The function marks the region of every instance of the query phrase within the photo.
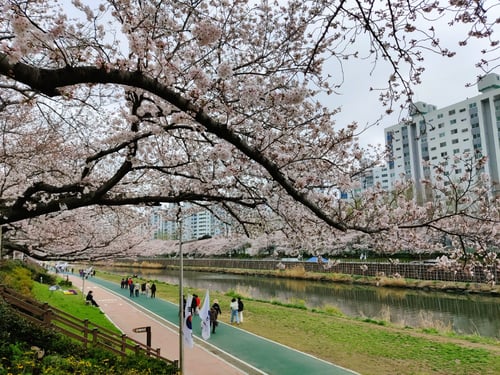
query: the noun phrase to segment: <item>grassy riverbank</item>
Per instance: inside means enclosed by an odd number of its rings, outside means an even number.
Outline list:
[[[353,319],[342,316],[334,306],[326,307],[322,309],[307,309],[301,300],[287,305],[274,301],[251,300],[248,296],[242,295],[245,301],[245,321],[241,328],[305,352],[323,359],[346,367],[367,375],[392,374],[500,374],[500,341],[474,336],[460,336],[434,329],[420,330],[393,326],[381,321]],[[223,310],[221,320],[227,323],[229,319],[229,305],[230,297],[238,295],[238,291],[223,293],[210,290],[211,300],[218,298]],[[178,286],[157,282],[157,296],[173,302],[178,302]],[[121,276],[102,272],[98,272],[97,276],[119,283]],[[206,291],[186,288],[184,294],[195,293],[203,296]]]
[[[500,297],[500,285],[492,285],[481,283],[415,279],[399,278],[387,276],[375,277],[328,272],[314,272],[306,271],[302,264],[282,270],[246,269],[232,268],[202,267],[184,266],[184,271],[190,271],[220,273],[278,278],[352,284],[382,287],[431,291],[459,293],[468,294],[483,294],[483,295]],[[139,269],[165,269],[164,265],[150,261],[142,261],[138,262],[113,262],[112,267],[122,267],[126,269],[134,268]],[[167,269],[178,269],[178,266],[167,266]],[[102,267],[107,267],[111,264],[103,263]]]

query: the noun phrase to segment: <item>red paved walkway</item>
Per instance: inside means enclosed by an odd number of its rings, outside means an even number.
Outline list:
[[[91,278],[84,281],[84,296],[90,290],[94,290],[94,297],[105,314],[124,334],[146,344],[146,333],[134,333],[132,328],[147,326],[151,326],[151,343],[153,348],[159,348],[162,356],[172,360],[179,360],[179,340],[178,329],[167,322],[149,315],[125,299],[93,283]],[[248,374],[249,372],[238,369],[225,360],[199,345],[195,344],[194,348],[184,348],[184,375],[235,375]],[[81,290],[82,286],[82,279],[74,275],[68,275],[73,285]]]

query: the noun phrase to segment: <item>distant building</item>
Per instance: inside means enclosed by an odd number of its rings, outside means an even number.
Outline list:
[[[410,120],[385,128],[385,139],[390,156],[386,166],[373,169],[362,177],[361,189],[369,187],[377,183],[390,191],[394,182],[401,179],[412,179],[415,183],[415,192],[417,197],[425,199],[422,185],[420,181],[424,178],[433,180],[433,170],[423,166],[422,161],[429,161],[434,164],[441,162],[454,155],[468,153],[477,153],[488,156],[488,162],[484,170],[490,177],[492,194],[499,196],[500,189],[500,75],[491,73],[487,75],[478,82],[479,95],[440,109],[433,105],[418,101],[410,110]],[[457,175],[461,174],[463,166],[457,165],[455,171]]]
[[[183,215],[182,220],[182,236],[184,241],[194,240],[206,237],[212,237],[222,235],[227,235],[230,229],[228,225],[219,220],[212,212],[201,208],[193,211],[193,206],[185,206],[185,210],[187,214]],[[161,207],[155,207],[151,219],[151,224],[153,228],[153,239],[178,239],[179,234],[178,223],[176,218],[177,206],[168,204]]]
[[[151,216],[151,224],[153,231],[153,239],[163,239],[167,240],[174,239],[178,239],[178,231],[177,224],[172,215],[166,207],[162,206],[163,207],[154,207],[153,212]]]

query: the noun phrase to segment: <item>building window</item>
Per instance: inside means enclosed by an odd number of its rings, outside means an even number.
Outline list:
[[[439,127],[440,129],[444,127],[444,123],[439,123],[438,125],[438,129]]]
[[[458,129],[452,129],[451,132],[451,134],[457,134],[458,133]]]
[[[450,116],[455,114],[455,110],[453,110],[455,109],[451,110],[448,112],[448,116],[449,114]]]
[[[439,119],[443,118],[443,114],[441,113],[440,112],[437,116],[438,120]]]
[[[440,142],[440,147],[446,147],[446,142],[442,142],[441,144]]]
[[[453,139],[452,142],[452,144],[458,144],[459,140],[457,139]]]
[[[454,119],[450,121],[450,124],[456,124],[457,120],[456,122],[456,119]]]

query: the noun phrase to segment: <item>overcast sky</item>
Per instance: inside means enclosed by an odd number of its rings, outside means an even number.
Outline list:
[[[425,70],[422,77],[422,84],[414,88],[414,100],[436,105],[439,109],[479,94],[475,84],[471,87],[466,87],[466,83],[475,83],[478,76],[484,73],[474,66],[482,57],[481,50],[490,44],[487,40],[473,40],[465,47],[458,47],[457,42],[450,41],[449,47],[458,53],[452,58],[447,58],[436,55],[426,55]],[[342,106],[342,112],[337,118],[337,124],[341,126],[356,120],[360,127],[373,123],[385,111],[378,100],[378,92],[369,92],[369,86],[376,86],[376,80],[380,81],[382,85],[388,76],[379,66],[377,71],[370,76],[370,63],[357,61],[344,65],[345,81],[343,87],[339,90],[340,96],[330,96],[324,103],[331,107]],[[360,137],[361,145],[384,143],[384,128],[398,123],[399,110],[398,112],[382,120],[380,124],[370,129]],[[442,40],[448,38],[455,40],[460,38],[452,33],[441,37]],[[500,39],[500,27],[497,27],[496,39]],[[332,67],[331,74],[335,74],[336,67]],[[493,72],[500,74],[498,66]],[[407,110],[402,115],[407,116]]]

